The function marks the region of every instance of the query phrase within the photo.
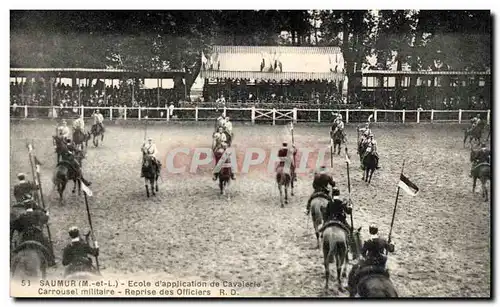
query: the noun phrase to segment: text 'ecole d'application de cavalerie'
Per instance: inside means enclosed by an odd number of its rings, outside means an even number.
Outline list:
[[[253,10],[80,10],[10,10],[10,249],[11,297],[272,297],[385,298],[412,297],[491,298],[492,162],[492,13],[487,10]]]

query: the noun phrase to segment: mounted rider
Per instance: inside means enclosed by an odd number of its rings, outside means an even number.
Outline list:
[[[215,150],[217,150],[222,144],[223,143],[227,143],[227,137],[225,133],[224,132],[224,127],[220,126],[222,127],[218,127],[218,131],[213,135],[214,149]]]
[[[475,155],[473,159],[471,168],[471,172],[468,177],[472,177],[472,172],[476,166],[477,166],[482,163],[492,164],[491,163],[491,150],[487,148],[486,144],[482,143],[480,147],[475,153]]]
[[[340,114],[339,113],[334,121],[334,123],[332,126],[332,131],[333,131],[332,136],[333,137],[337,131],[341,131],[342,135],[342,139],[345,143],[345,138],[346,136],[344,130],[344,123],[342,119],[342,115]],[[335,129],[333,129],[334,128],[335,126]]]
[[[99,109],[96,109],[92,115],[92,116],[94,120],[94,126],[96,125],[100,127],[102,132],[106,131],[105,130],[103,124],[103,120],[104,120],[103,116],[100,112]]]
[[[323,226],[321,228],[318,232],[322,233],[331,223],[336,221],[341,223],[341,224],[348,233],[350,233],[350,227],[346,219],[346,214],[352,214],[352,206],[348,204],[344,199],[344,201],[340,199],[340,192],[338,188],[332,188],[333,201],[329,202],[326,208],[326,213],[325,213]]]
[[[321,166],[319,171],[315,172],[314,176],[313,185],[314,192],[310,197],[307,203],[306,214],[310,214],[311,202],[313,198],[320,197],[327,199],[328,201],[332,201],[329,191],[329,185],[333,188],[335,187],[335,182],[332,177],[327,171],[326,166]]]
[[[73,142],[69,139],[66,140],[67,146],[67,151],[62,153],[62,161],[60,161],[58,165],[62,163],[64,163],[69,164],[69,165],[75,173],[77,178],[80,178],[83,183],[87,186],[90,186],[92,183],[84,178],[83,175],[81,168],[80,162],[76,159],[75,155],[77,152],[79,150],[75,148]]]
[[[296,146],[292,146],[292,148],[289,148],[287,142],[283,142],[281,147],[278,152],[278,157],[279,163],[277,167],[276,168],[276,172],[279,167],[285,167],[287,161],[290,161],[290,173],[292,180],[296,181],[295,164],[295,159],[297,152]],[[290,157],[289,156],[289,152],[290,154],[291,152]]]
[[[224,112],[217,118],[216,123],[216,131],[220,131],[219,130],[220,127],[224,127],[225,125],[226,120],[225,118],[225,114]]]
[[[66,140],[70,138],[70,131],[67,125],[67,124],[66,120],[63,119],[56,129],[56,136],[61,139]]]
[[[40,187],[36,184],[26,180],[26,175],[23,173],[18,173],[17,176],[19,183],[14,186],[13,193],[15,198],[18,203],[22,201],[28,196],[33,199],[33,196],[39,188]]]
[[[369,153],[371,153],[376,157],[377,161],[377,163],[376,168],[379,169],[380,168],[378,164],[379,156],[378,157],[377,147],[377,143],[375,139],[374,141],[374,134],[370,133],[368,137],[368,139],[367,137],[362,145],[365,149],[361,157],[361,168],[364,169],[363,161]]]
[[[226,116],[225,119],[224,126],[224,130],[230,137],[231,138],[230,143],[232,142],[233,134],[233,129],[232,122],[230,122],[230,117]]]
[[[63,257],[62,264],[65,266],[69,266],[67,269],[66,274],[70,274],[78,270],[79,267],[87,268],[93,269],[92,260],[88,255],[91,255],[95,257],[99,256],[99,248],[97,242],[94,243],[96,247],[92,248],[87,241],[83,241],[80,235],[79,229],[74,226],[69,229],[69,235],[71,239],[71,243],[66,246],[63,251]]]
[[[471,119],[471,130],[472,130],[481,123],[481,121],[480,114],[477,114],[476,116]]]
[[[369,273],[373,273],[382,274],[388,276],[388,272],[386,269],[386,265],[387,259],[386,252],[394,252],[394,245],[389,243],[384,239],[378,237],[378,227],[374,225],[369,226],[370,240],[365,241],[361,250],[361,255],[364,257],[358,263],[354,265],[349,276],[349,287],[356,287],[357,284],[361,277]]]
[[[157,156],[158,152],[156,145],[151,137],[148,137],[148,143],[144,142],[141,148],[141,150],[143,153],[144,157],[150,157],[153,164],[155,164],[157,168],[157,172],[159,175],[161,168],[161,162],[157,159],[156,154]],[[141,173],[141,177],[144,177],[144,173],[142,171]]]
[[[227,156],[223,162],[221,167],[218,171],[216,166],[214,169],[213,174],[213,180],[216,181],[219,175],[222,168],[231,168],[231,179],[234,180],[236,179],[232,168],[231,157],[231,153],[227,151]],[[220,159],[223,158],[224,154],[228,147],[228,145],[226,142],[222,142],[220,148],[218,148],[214,154],[215,162],[215,166],[219,163]]]
[[[24,202],[24,204],[26,211],[21,214],[17,219],[11,222],[10,233],[10,239],[16,230],[20,235],[20,244],[17,246],[15,251],[22,249],[23,243],[27,241],[38,241],[44,248],[44,253],[47,258],[49,266],[56,266],[54,255],[52,251],[51,245],[47,237],[43,233],[43,226],[48,223],[49,217],[49,212],[39,208],[35,201],[30,200]]]
[[[394,252],[394,245],[387,242],[384,238],[380,238],[378,234],[378,227],[374,225],[369,226],[370,240],[365,241],[363,246],[361,250],[361,254],[364,259],[361,264],[360,262],[360,267],[367,265],[371,265],[380,267],[385,269],[387,260],[386,251],[390,252]]]
[[[85,130],[84,131],[85,126],[84,119],[83,117],[79,117],[74,120],[72,125],[73,135],[77,132],[81,132],[83,134]]]

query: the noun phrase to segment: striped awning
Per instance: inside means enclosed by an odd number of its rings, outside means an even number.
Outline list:
[[[281,80],[325,80],[337,82],[344,80],[344,75],[341,73],[334,73],[330,72],[320,73],[291,72],[263,72],[241,71],[208,71],[201,71],[201,77],[204,78],[213,79],[217,78],[224,79],[224,78],[231,79],[240,79],[259,80],[257,81],[266,80],[274,80],[279,82]]]
[[[214,46],[210,54],[202,53],[202,62],[201,77],[208,78],[249,79],[262,80],[324,80],[339,81],[344,79],[344,61],[340,47],[309,47],[287,46]]]

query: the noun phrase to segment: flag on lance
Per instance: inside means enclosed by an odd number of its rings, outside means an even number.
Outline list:
[[[412,196],[416,196],[419,191],[419,189],[417,185],[412,182],[402,173],[401,172],[400,178],[400,182],[399,180],[398,187],[399,187],[405,191],[407,193]]]
[[[81,183],[81,187],[84,192],[89,196],[93,196],[93,194],[89,187],[87,187],[82,181]]]

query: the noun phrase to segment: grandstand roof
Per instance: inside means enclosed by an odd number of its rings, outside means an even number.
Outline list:
[[[134,77],[145,78],[171,78],[177,75],[183,75],[186,73],[182,70],[160,71],[154,72],[138,71],[118,69],[105,69],[83,68],[10,68],[10,77],[21,77],[36,74],[47,76],[64,77],[68,78],[77,77],[87,77],[110,78]]]
[[[341,51],[339,47],[307,47],[285,46],[215,46],[210,54],[202,54],[202,64],[201,76],[204,78],[221,78],[267,80],[319,80],[324,79],[336,81],[340,81],[344,79],[344,60]]]

